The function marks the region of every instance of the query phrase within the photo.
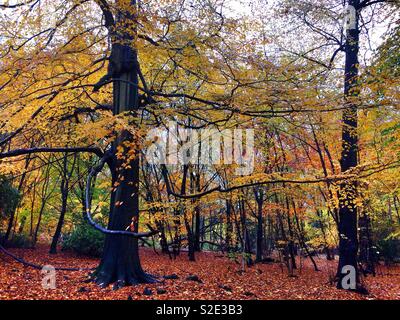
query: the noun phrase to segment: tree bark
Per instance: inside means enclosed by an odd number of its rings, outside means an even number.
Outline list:
[[[230,199],[226,199],[226,234],[225,236],[226,250],[229,254],[232,250],[232,246],[233,248],[232,241],[233,228],[232,221],[232,216],[231,218],[232,212],[232,204]]]
[[[256,191],[255,189],[255,194],[257,206],[257,223],[256,254],[256,262],[261,262],[263,257],[263,241],[264,243],[263,237],[264,233],[263,222],[263,190],[261,189],[257,189]]]
[[[69,181],[71,176],[74,169],[75,159],[69,174],[68,172],[68,155],[69,154],[65,153],[63,161],[62,170],[62,176],[61,185],[60,189],[62,202],[61,205],[60,215],[56,229],[55,233],[54,233],[49,253],[52,254],[57,254],[57,246],[61,233],[64,222],[65,216],[67,209],[67,204],[69,189]]]
[[[133,158],[128,163],[123,159],[118,159],[117,154],[117,146],[121,147],[125,156],[130,152],[129,147],[134,141],[134,137],[129,132],[125,131],[118,138],[116,142],[113,146],[112,175],[112,185],[116,187],[112,194],[110,204],[110,213],[108,229],[113,230],[125,230],[130,226],[133,232],[138,232],[139,208],[139,158],[138,153],[136,150]],[[102,258],[99,266],[94,274],[95,282],[102,287],[106,287],[111,283],[115,283],[114,288],[120,288],[127,285],[154,282],[154,278],[143,271],[140,261],[139,254],[138,238],[122,235],[112,235],[108,234],[106,237]],[[118,76],[125,81],[114,81],[114,101],[115,115],[125,111],[127,107],[131,111],[136,111],[138,107],[138,94],[137,85],[138,81],[137,70],[131,69]],[[136,53],[128,45],[126,48],[137,60]]]
[[[358,165],[358,143],[357,124],[358,120],[357,109],[357,104],[354,100],[359,94],[358,83],[357,85],[359,69],[358,63],[359,41],[359,20],[360,0],[348,0],[347,4],[355,9],[355,16],[352,17],[354,25],[347,28],[346,32],[345,55],[345,70],[344,95],[347,106],[343,113],[342,118],[343,122],[342,129],[342,151],[340,164],[342,174]],[[343,270],[344,265],[354,267],[356,279],[356,290],[361,289],[357,257],[358,249],[357,224],[357,209],[355,201],[357,190],[357,184],[354,180],[340,185],[339,209],[339,260],[337,272],[337,288],[343,288],[343,278],[347,275]]]
[[[200,252],[201,250],[200,240],[201,236],[200,234],[201,230],[201,225],[200,206],[200,202],[197,198],[196,202],[195,213],[195,231],[194,247],[195,251]],[[198,171],[195,178],[195,187],[197,192],[200,192],[200,172],[198,169]]]
[[[108,229],[115,230],[125,230],[130,226],[131,231],[137,232],[139,219],[139,167],[140,161],[136,143],[137,139],[128,131],[124,131],[118,137],[113,145],[113,153],[111,169],[114,190],[111,196]],[[101,261],[93,276],[95,282],[103,288],[113,282],[116,289],[128,285],[133,285],[139,283],[151,283],[156,281],[152,276],[144,272],[141,266],[139,254],[138,238],[122,235],[107,234]],[[113,115],[128,112],[136,118],[139,105],[138,80],[138,61],[136,49],[130,48],[135,38],[126,31],[116,35],[113,43],[110,63],[118,68],[110,76],[116,79],[113,83]],[[135,19],[131,12],[124,12],[117,18],[124,17],[119,29],[130,28]],[[117,156],[117,146],[122,150],[122,158]],[[133,157],[127,155],[134,148]],[[131,1],[132,6],[136,5],[135,1]],[[135,125],[134,119],[131,125]]]

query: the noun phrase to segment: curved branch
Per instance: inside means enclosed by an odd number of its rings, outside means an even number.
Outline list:
[[[103,14],[105,21],[105,26],[111,34],[115,31],[112,30],[115,25],[115,21],[110,7],[106,0],[95,0],[96,4],[97,3],[101,10]]]
[[[139,238],[149,237],[158,233],[160,231],[152,229],[150,225],[147,225],[151,231],[147,232],[140,232],[142,233],[120,230],[111,230],[107,229],[96,223],[93,219],[91,214],[90,193],[90,187],[93,177],[97,175],[102,169],[105,164],[111,155],[107,154],[101,159],[100,164],[92,169],[88,176],[87,181],[85,192],[85,201],[87,210],[86,211],[86,217],[90,225],[101,232],[106,234],[119,235],[124,235]]]
[[[362,168],[354,168],[354,170],[349,170],[340,175],[328,176],[319,178],[317,177],[313,179],[289,179],[281,178],[255,182],[246,183],[226,188],[218,186],[202,192],[191,194],[180,194],[173,191],[169,183],[166,184],[167,193],[177,198],[188,199],[200,198],[206,195],[217,192],[222,193],[226,193],[245,188],[266,185],[280,183],[294,184],[295,185],[324,183],[328,182],[335,183],[341,183],[347,180],[356,180],[363,179],[386,170],[400,167],[400,161],[396,160],[382,165]],[[165,182],[167,177],[166,172],[163,174]]]

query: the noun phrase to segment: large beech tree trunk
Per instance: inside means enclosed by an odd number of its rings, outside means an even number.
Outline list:
[[[138,232],[139,208],[139,159],[136,142],[137,138],[128,131],[124,131],[118,137],[113,145],[113,156],[110,167],[112,175],[113,191],[111,196],[108,229],[113,230],[125,230],[129,227],[132,232]],[[96,283],[104,287],[114,282],[114,288],[140,283],[155,282],[154,278],[143,271],[139,257],[138,238],[132,236],[107,234],[101,261],[93,276]],[[132,49],[135,40],[131,32],[124,32],[116,35],[113,43],[110,62],[116,70],[109,70],[113,79],[113,111],[115,115],[125,112],[128,112],[135,118],[139,107],[138,80],[138,63],[136,49]],[[131,12],[124,12],[121,16],[126,20],[121,22],[120,29],[128,28],[132,31],[131,25],[134,18]],[[136,119],[132,119],[131,125],[135,125]],[[132,7],[136,3],[132,1]],[[117,155],[117,148],[120,152]]]
[[[114,235],[110,234],[106,236],[102,259],[95,273],[95,282],[104,288],[111,283],[115,283],[115,288],[119,288],[128,285],[133,285],[139,283],[154,282],[153,278],[144,272],[141,266],[139,255],[138,238],[122,235]],[[137,232],[138,228],[139,210],[139,197],[138,193],[139,171],[139,156],[130,162],[131,169],[125,170],[112,170],[113,179],[112,180],[113,184],[120,183],[112,195],[111,202],[111,211],[109,219],[108,229],[115,230],[124,230],[130,226],[131,231]],[[124,177],[124,181],[118,180],[118,174]],[[127,141],[128,137],[126,135],[122,141]],[[119,160],[115,159],[118,169]]]
[[[130,226],[131,231],[138,232],[139,208],[139,157],[136,151],[130,160],[126,159],[129,149],[137,147],[133,145],[135,140],[131,133],[125,131],[119,137],[113,147],[114,154],[111,166],[113,186],[116,186],[111,197],[110,213],[108,229],[113,230],[125,230]],[[95,273],[95,279],[96,283],[103,287],[113,282],[117,288],[138,283],[153,282],[153,278],[144,272],[141,266],[138,247],[138,238],[121,235],[107,235],[102,258],[99,266]],[[119,78],[127,81],[114,81],[114,102],[115,114],[128,110],[136,113],[138,106],[138,92],[137,88],[138,78],[136,69],[131,69],[119,76]],[[122,148],[124,157],[120,159],[117,158],[117,145]],[[125,48],[136,58],[136,52],[128,46]]]
[[[353,25],[346,29],[345,58],[345,73],[344,94],[347,105],[343,112],[342,141],[341,168],[341,172],[345,172],[357,166],[358,162],[357,105],[354,99],[359,95],[359,91],[357,83],[358,78],[359,26],[359,20],[360,0],[348,0],[348,5],[355,9],[355,16],[351,17]],[[355,201],[357,186],[356,181],[352,181],[341,184],[340,188],[339,211],[339,262],[337,272],[337,288],[343,288],[343,278],[348,274],[342,270],[344,266],[354,267],[356,279],[356,289],[361,289],[357,259],[358,248],[357,221],[357,209]]]

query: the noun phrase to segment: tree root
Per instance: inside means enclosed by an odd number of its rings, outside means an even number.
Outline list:
[[[129,286],[146,283],[157,283],[161,281],[157,279],[158,277],[142,271],[140,272],[131,271],[127,272],[120,272],[116,278],[114,274],[106,272],[101,272],[95,271],[91,276],[91,281],[95,283],[102,288],[105,288],[112,284],[113,284],[113,290],[117,290],[126,286]]]

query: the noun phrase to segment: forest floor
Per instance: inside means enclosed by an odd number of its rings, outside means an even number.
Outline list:
[[[254,299],[358,299],[400,299],[400,266],[378,266],[376,277],[369,276],[364,280],[369,291],[369,295],[362,295],[342,290],[337,290],[333,285],[329,284],[329,278],[334,274],[336,262],[317,258],[317,263],[321,271],[315,273],[309,260],[298,261],[299,266],[295,273],[296,277],[288,277],[287,270],[280,263],[258,264],[247,269],[244,273],[240,271],[241,265],[217,253],[208,252],[196,254],[197,262],[189,262],[185,252],[172,261],[167,255],[156,254],[152,249],[141,249],[142,265],[147,272],[160,276],[162,282],[155,284],[145,284],[127,287],[114,291],[111,286],[105,289],[101,289],[93,283],[85,283],[89,271],[56,271],[56,289],[42,289],[42,275],[40,271],[23,265],[0,252],[0,300],[9,299],[89,299],[93,300],[102,299],[122,300],[131,299]],[[69,252],[61,252],[56,255],[48,255],[48,247],[40,246],[36,249],[11,249],[10,251],[30,262],[55,266],[88,268],[97,267],[98,259],[77,256]],[[164,280],[162,276],[175,274],[180,278]],[[196,275],[200,281],[187,280],[189,275]]]

